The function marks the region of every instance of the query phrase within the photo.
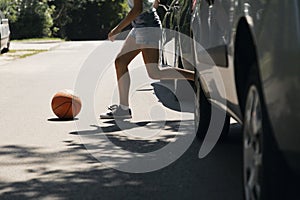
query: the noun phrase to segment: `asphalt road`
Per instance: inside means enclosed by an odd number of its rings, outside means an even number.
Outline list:
[[[133,84],[131,96],[133,119],[125,122],[116,122],[112,120],[98,120],[97,115],[106,110],[107,105],[116,101],[116,88],[113,67],[113,60],[123,42],[93,41],[95,42],[65,42],[48,46],[49,51],[22,59],[0,62],[0,179],[0,199],[177,199],[234,200],[243,199],[242,182],[242,154],[241,127],[236,124],[231,124],[229,137],[225,141],[218,143],[212,151],[203,159],[198,158],[201,142],[193,139],[178,160],[175,153],[169,150],[163,159],[175,161],[162,167],[158,165],[156,170],[151,167],[158,157],[150,158],[143,167],[143,160],[139,160],[134,166],[127,165],[134,157],[139,159],[147,153],[161,149],[185,138],[189,138],[193,125],[192,102],[186,102],[180,106],[186,108],[182,113],[164,106],[164,102],[156,96],[155,92],[167,95],[166,91],[152,87],[155,81],[148,79],[142,65],[141,55],[131,64]],[[63,89],[72,89],[77,92],[83,103],[83,107],[79,116],[74,121],[63,121],[57,120],[50,108],[51,99],[56,92]],[[145,169],[149,173],[141,173]]]

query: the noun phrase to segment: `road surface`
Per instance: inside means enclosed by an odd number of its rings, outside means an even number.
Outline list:
[[[154,158],[150,159],[147,166],[135,165],[143,168],[134,169],[123,167],[133,157],[161,149],[179,140],[188,136],[193,125],[192,103],[188,102],[183,107],[188,108],[182,113],[165,107],[155,94],[152,84],[156,81],[148,79],[142,65],[142,59],[140,55],[131,65],[135,82],[131,97],[132,107],[134,114],[132,120],[121,123],[110,120],[103,121],[97,118],[98,114],[104,111],[109,103],[116,101],[116,88],[113,67],[113,60],[123,42],[92,41],[88,42],[66,42],[60,43],[47,51],[24,59],[12,60],[0,64],[0,131],[0,199],[174,199],[235,200],[242,199],[242,159],[241,129],[239,125],[232,123],[228,140],[218,144],[209,155],[202,159],[198,159],[198,153],[202,143],[197,140],[193,141],[177,160],[171,150],[165,160],[174,157],[174,162],[163,167],[157,165],[157,170],[153,170],[152,166]],[[78,92],[83,102],[82,112],[75,120],[67,121],[57,120],[50,108],[51,99],[56,92],[64,89],[72,89]],[[151,172],[141,173],[144,169]]]

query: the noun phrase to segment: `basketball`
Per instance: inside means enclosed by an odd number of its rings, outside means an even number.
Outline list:
[[[57,117],[61,119],[72,119],[76,117],[79,113],[81,109],[81,105],[82,106],[80,98],[74,95],[74,92],[71,90],[66,90],[58,92],[57,92],[52,99],[51,105],[52,109],[52,110]]]

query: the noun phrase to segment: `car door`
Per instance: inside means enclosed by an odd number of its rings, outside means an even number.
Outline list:
[[[240,113],[238,105],[238,99],[236,94],[234,73],[232,60],[229,56],[229,52],[231,47],[231,33],[230,24],[232,23],[231,19],[233,14],[234,9],[230,9],[234,6],[234,1],[218,0],[199,0],[197,3],[198,5],[194,14],[193,18],[192,28],[195,42],[194,48],[196,65],[197,69],[200,74],[202,88],[208,100],[225,110],[230,112],[236,118],[235,114]]]
[[[177,50],[178,50],[178,36],[175,31],[178,31],[178,23],[177,16],[179,12],[179,0],[174,0],[169,4],[171,5],[167,5],[167,12],[164,17],[162,21],[163,30],[162,47],[162,58],[163,66],[169,66],[178,67],[178,62],[177,55],[179,54]]]

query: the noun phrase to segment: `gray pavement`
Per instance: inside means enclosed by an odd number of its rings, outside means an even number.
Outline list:
[[[232,124],[229,137],[226,141],[217,145],[215,149],[204,159],[198,159],[198,152],[202,142],[195,140],[180,158],[166,167],[149,173],[129,173],[116,170],[120,166],[129,161],[132,152],[144,153],[163,148],[169,144],[174,142],[180,137],[186,137],[193,126],[193,104],[186,102],[183,113],[164,107],[162,102],[156,97],[152,86],[153,80],[147,79],[146,72],[135,68],[143,65],[141,55],[131,64],[133,82],[143,80],[146,84],[136,84],[131,94],[132,108],[134,113],[133,119],[122,124],[109,120],[101,120],[97,119],[98,114],[105,111],[107,105],[115,100],[116,87],[113,66],[113,60],[123,42],[89,41],[91,42],[66,42],[55,44],[47,44],[48,51],[22,59],[13,60],[8,63],[0,63],[0,89],[1,93],[0,104],[0,198],[5,199],[200,199],[211,200],[228,199],[233,200],[242,198],[241,157],[241,130],[238,125]],[[87,120],[85,113],[88,113],[90,100],[79,90],[79,95],[83,103],[83,108],[77,119],[70,121],[58,121],[51,110],[50,105],[52,96],[61,89],[75,89],[82,84],[89,91],[89,84],[80,82],[85,66],[92,71],[90,82],[95,74],[99,77],[93,95],[93,107],[92,120]],[[88,62],[92,55],[99,55],[98,62]],[[110,163],[100,161],[105,157],[112,158]],[[89,148],[92,143],[97,148]],[[108,140],[103,141],[103,134]],[[167,155],[172,158],[172,151]],[[24,49],[30,47],[22,44]],[[116,163],[115,157],[119,158]]]

